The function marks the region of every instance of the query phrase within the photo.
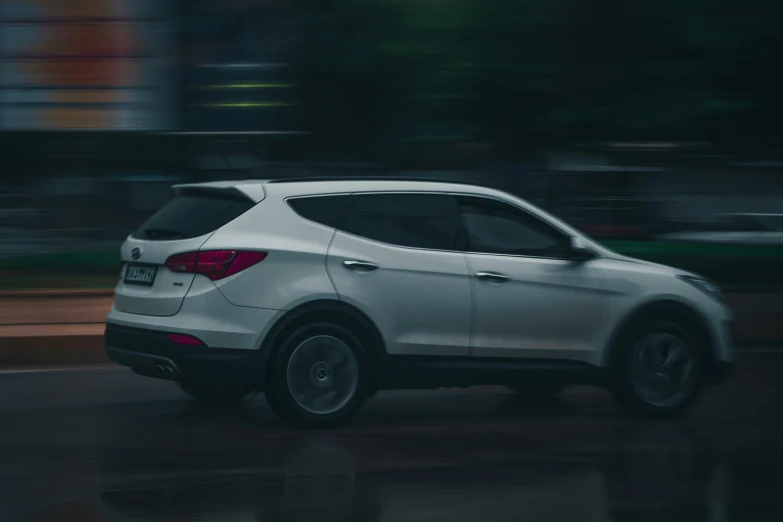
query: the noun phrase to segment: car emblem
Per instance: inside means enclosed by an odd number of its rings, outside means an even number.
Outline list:
[[[131,254],[131,258],[134,260],[138,260],[141,256],[141,249],[138,247],[136,247],[132,249]]]

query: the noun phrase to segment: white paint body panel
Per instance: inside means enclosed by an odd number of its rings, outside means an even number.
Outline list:
[[[385,340],[387,350],[390,354],[467,356],[470,350],[471,294],[466,264],[463,254],[392,246],[337,232],[329,250],[328,269],[340,298],[362,310],[375,322]],[[370,262],[379,267],[370,272],[351,271],[342,262],[352,260]]]
[[[592,363],[596,362],[596,342],[600,337],[603,298],[595,268],[589,263],[577,263],[559,260],[479,254],[466,254],[475,289],[475,315],[473,331],[473,355],[485,357],[523,357],[569,359]],[[509,278],[506,282],[499,283],[477,279],[474,273],[491,272],[501,274]]]
[[[675,276],[688,273],[669,267],[616,255],[595,260],[591,262],[597,271],[605,295],[603,308],[604,314],[602,335],[596,340],[597,349],[601,354],[601,365],[608,365],[608,352],[604,349],[609,343],[616,326],[628,315],[646,304],[664,300],[675,301],[688,306],[699,315],[707,326],[713,339],[716,360],[733,361],[734,353],[727,324],[733,320],[733,313],[727,306]]]
[[[165,317],[135,314],[121,311],[114,305],[108,316],[109,322],[123,326],[192,335],[203,341],[206,345],[214,348],[255,349],[260,346],[261,339],[281,313],[273,310],[235,306],[228,302],[212,282],[204,276],[197,276],[177,315]]]
[[[238,274],[215,282],[228,301],[239,306],[264,308],[276,310],[287,310],[306,302],[321,299],[339,299],[326,271],[326,257],[328,246],[334,235],[334,230],[308,221],[295,214],[284,200],[285,193],[276,192],[274,184],[269,192],[279,197],[270,197],[237,219],[218,230],[203,245],[203,249],[237,249],[258,250],[267,252],[269,256],[260,263]]]

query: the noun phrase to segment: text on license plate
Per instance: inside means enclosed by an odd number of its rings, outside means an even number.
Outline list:
[[[129,265],[126,269],[124,277],[124,282],[129,284],[152,285],[155,278],[157,268],[153,266],[139,266]]]

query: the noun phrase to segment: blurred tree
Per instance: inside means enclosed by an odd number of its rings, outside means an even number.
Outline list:
[[[301,67],[305,128],[313,132],[313,142],[336,154],[376,156],[381,150],[394,155],[434,143],[492,143],[494,155],[513,156],[549,144],[567,144],[586,139],[707,139],[725,143],[762,139],[773,143],[780,134],[775,130],[783,110],[780,95],[783,80],[773,61],[774,49],[783,48],[778,23],[783,17],[783,4],[765,0],[644,0],[622,3],[611,0],[433,0],[424,3],[406,0],[307,0],[299,3],[305,42]]]
[[[382,2],[362,0],[304,0],[298,4],[302,30],[302,61],[298,65],[299,84],[301,88],[302,127],[312,133],[310,142],[317,156],[339,156],[346,153],[353,157],[371,156],[372,148],[388,123],[382,120],[383,108],[389,104],[387,97],[396,90],[395,78],[403,78],[405,74],[395,75],[388,56],[383,47],[384,42],[394,31],[394,11]]]

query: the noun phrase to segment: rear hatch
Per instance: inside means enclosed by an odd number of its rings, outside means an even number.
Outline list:
[[[175,254],[198,251],[214,232],[246,212],[262,198],[253,198],[236,189],[195,186],[175,187],[177,195],[149,219],[125,241],[121,248],[122,271],[120,281],[115,291],[114,307],[117,311],[152,316],[169,316],[177,314],[195,278],[194,274],[173,272],[166,267],[166,259]]]

